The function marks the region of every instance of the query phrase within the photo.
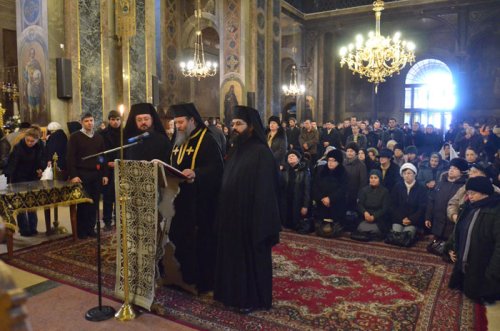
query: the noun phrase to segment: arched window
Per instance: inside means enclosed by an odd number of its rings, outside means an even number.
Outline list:
[[[456,103],[455,86],[452,73],[446,64],[436,59],[425,59],[415,64],[409,71],[406,77],[404,106],[405,112],[405,122],[419,122],[424,125],[431,124],[438,128],[446,129],[451,121],[452,112],[455,108]]]

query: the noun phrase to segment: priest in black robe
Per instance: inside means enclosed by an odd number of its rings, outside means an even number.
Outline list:
[[[141,139],[136,139],[139,143],[125,150],[125,158],[129,160],[141,160],[150,161],[154,159],[159,159],[168,164],[168,161],[172,145],[163,126],[156,110],[152,104],[148,103],[139,103],[131,106],[130,113],[123,131],[124,139],[124,145],[128,144],[130,140],[136,140],[132,139],[147,132],[150,135]]]
[[[170,228],[169,237],[175,246],[175,256],[180,265],[183,281],[188,284],[195,285],[199,295],[213,290],[215,261],[215,243],[214,222],[217,198],[219,192],[223,169],[223,160],[219,145],[203,122],[194,104],[187,103],[170,106],[170,111],[174,113],[176,132],[173,150],[170,156],[170,164],[184,174],[188,179],[180,184],[180,191],[174,202],[175,212]]]
[[[233,145],[228,154],[221,186],[216,223],[217,247],[214,299],[228,306],[235,307],[242,313],[247,313],[255,309],[270,309],[272,305],[272,247],[279,242],[279,233],[281,229],[278,200],[278,167],[271,151],[268,146],[262,123],[257,111],[251,107],[236,106],[234,117],[232,121],[233,133],[232,139]]]

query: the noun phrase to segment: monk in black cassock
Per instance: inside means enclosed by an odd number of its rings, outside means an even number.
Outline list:
[[[227,305],[238,308],[241,313],[247,313],[254,309],[270,309],[272,305],[272,261],[271,248],[279,242],[279,233],[281,229],[278,202],[278,167],[271,151],[268,146],[261,120],[257,111],[251,107],[236,106],[232,122],[233,132],[232,140],[233,145],[228,155],[219,196],[218,212],[216,222],[217,250],[214,299]]]
[[[159,159],[168,164],[171,147],[171,143],[161,122],[158,114],[152,104],[148,103],[139,103],[131,106],[130,112],[124,130],[124,145],[128,144],[128,139],[142,134],[148,132],[149,136],[143,139],[136,145],[125,150],[125,158],[129,160],[141,160],[150,161],[154,159]]]
[[[193,103],[172,105],[169,110],[174,113],[176,132],[174,146],[170,158],[170,164],[189,178],[186,182],[180,183],[180,192],[174,201],[175,215],[172,220],[169,236],[175,246],[175,256],[180,265],[183,280],[188,284],[195,284],[199,294],[205,293],[213,290],[215,259],[215,245],[214,222],[216,205],[223,169],[223,161],[220,149],[217,142],[203,122]]]

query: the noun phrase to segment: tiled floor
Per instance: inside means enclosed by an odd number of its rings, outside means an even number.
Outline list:
[[[15,250],[42,242],[49,238],[45,234],[45,226],[43,212],[38,212],[38,230],[40,233],[35,237],[28,238],[20,237],[18,233],[15,236],[14,242]],[[16,268],[10,267],[13,273],[17,285],[22,288],[26,288],[46,281],[45,278],[32,274]],[[496,304],[487,306],[487,314],[489,330],[500,330],[500,304],[498,301]],[[69,212],[67,207],[65,208],[59,208],[60,223],[71,233],[71,228],[69,220]],[[42,312],[38,309],[30,310],[30,314],[34,320],[38,320],[38,314]],[[189,329],[179,324],[173,329],[178,330],[184,330]],[[0,245],[0,254],[6,252],[6,245]],[[173,322],[167,329],[172,330],[173,325],[177,325]],[[87,293],[88,296],[95,298],[95,295]],[[99,328],[92,328],[92,330],[102,330]],[[32,300],[34,301],[38,296],[37,294]],[[57,237],[51,236],[50,238],[53,239]],[[117,326],[117,329],[123,330],[122,329]],[[55,289],[47,291],[49,292],[55,290]],[[71,287],[65,286],[66,289]]]

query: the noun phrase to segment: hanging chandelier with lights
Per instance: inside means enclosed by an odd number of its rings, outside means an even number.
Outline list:
[[[283,85],[282,88],[284,94],[288,96],[296,96],[304,94],[305,90],[305,86],[303,84],[299,85],[298,86],[297,79],[297,72],[296,67],[297,66],[293,65],[291,71],[291,79],[289,85]]]
[[[187,77],[193,77],[198,79],[198,82],[202,78],[213,76],[217,73],[217,62],[205,61],[204,49],[202,36],[202,32],[200,26],[200,21],[202,14],[200,0],[198,0],[198,9],[195,9],[195,16],[197,24],[196,36],[196,40],[194,46],[194,52],[193,59],[187,62],[180,62],[180,66],[182,74]]]
[[[367,77],[369,82],[374,83],[376,92],[379,83],[385,82],[387,77],[391,77],[395,74],[398,74],[405,67],[407,63],[412,64],[415,60],[414,50],[416,45],[413,42],[401,40],[401,34],[397,31],[392,38],[380,35],[380,27],[381,13],[384,8],[384,1],[379,0],[375,0],[373,4],[373,9],[376,21],[375,33],[370,32],[366,42],[361,35],[357,35],[355,44],[350,44],[346,47],[342,47],[340,50],[341,61],[340,62],[342,68],[344,64],[355,74],[359,74],[360,78]]]

